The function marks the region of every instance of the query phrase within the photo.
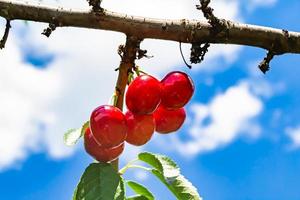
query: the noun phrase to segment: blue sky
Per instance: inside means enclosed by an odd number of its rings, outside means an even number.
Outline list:
[[[285,55],[275,58],[271,64],[271,70],[264,76],[257,68],[257,64],[266,55],[263,50],[250,47],[214,46],[205,62],[191,70],[186,69],[181,60],[177,44],[165,42],[146,41],[145,47],[156,56],[152,59],[143,61],[139,64],[145,66],[145,70],[161,78],[169,70],[182,70],[191,74],[196,86],[196,93],[187,107],[188,119],[180,131],[171,135],[156,135],[151,142],[142,148],[128,147],[121,161],[121,165],[143,150],[165,154],[173,158],[181,167],[182,172],[198,189],[203,198],[209,200],[272,200],[283,199],[296,200],[300,199],[300,172],[300,124],[299,111],[300,87],[298,83],[300,71],[296,64],[300,62],[299,55]],[[0,188],[1,198],[11,200],[70,199],[74,188],[85,168],[92,160],[82,149],[82,142],[72,149],[60,145],[63,131],[68,128],[79,127],[96,105],[108,103],[116,76],[113,70],[120,60],[115,51],[117,45],[124,42],[124,37],[111,32],[101,33],[101,37],[110,37],[109,41],[101,39],[74,44],[76,39],[83,37],[96,37],[100,32],[77,29],[67,29],[57,30],[48,40],[39,35],[44,25],[14,23],[14,28],[6,49],[2,50],[0,58],[5,60],[4,73],[9,79],[4,78],[0,85],[0,93],[5,94],[0,111],[0,118],[12,126],[0,125],[0,135],[5,141],[0,144]],[[221,3],[217,4],[216,12],[233,19],[249,23],[299,31],[300,2],[296,0],[285,1],[281,0],[256,1],[228,0],[228,8]],[[141,181],[155,193],[159,200],[174,199],[166,189],[154,178],[142,172],[128,171],[127,178]],[[100,53],[87,55],[86,50],[95,49]],[[10,72],[6,64],[14,67],[15,71]],[[170,8],[181,9],[175,2]],[[18,114],[4,108],[18,109]],[[183,49],[188,56],[188,45]],[[132,10],[135,15],[142,11]],[[95,86],[100,92],[95,94]],[[153,13],[155,17],[163,14]],[[166,64],[167,68],[159,68]],[[13,112],[13,117],[7,114]],[[17,101],[21,96],[22,102]],[[16,129],[14,124],[19,124]]]

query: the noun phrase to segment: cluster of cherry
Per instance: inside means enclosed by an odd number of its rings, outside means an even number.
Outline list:
[[[139,146],[143,145],[149,141],[155,131],[164,134],[170,133],[178,130],[182,125],[186,116],[184,107],[191,98],[194,92],[194,86],[190,77],[182,72],[176,71],[168,74],[160,81],[149,75],[141,75],[134,79],[129,86],[126,93],[126,105],[128,109],[124,116],[121,110],[113,106],[107,105],[100,106],[93,111],[90,118],[90,127],[86,129],[84,137],[84,144],[87,152],[98,161],[107,162],[117,159],[123,151],[125,141],[133,145]]]

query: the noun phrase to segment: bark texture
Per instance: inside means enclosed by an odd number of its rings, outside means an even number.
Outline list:
[[[221,20],[225,27],[220,32],[214,34],[213,28],[209,23],[204,21],[188,20],[185,19],[177,20],[157,19],[134,16],[112,12],[106,10],[96,11],[89,11],[71,10],[66,8],[43,6],[45,5],[16,1],[0,0],[0,16],[10,20],[16,20],[16,19],[48,23],[54,24],[58,27],[68,26],[85,28],[89,28],[115,31],[140,38],[146,39],[146,38],[167,40],[188,43],[211,43],[232,44],[252,46],[267,49],[277,54],[290,53],[300,53],[300,33],[266,27],[237,23],[226,20]]]

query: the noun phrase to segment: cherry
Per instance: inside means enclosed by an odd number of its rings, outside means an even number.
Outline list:
[[[84,135],[84,145],[86,152],[96,159],[97,160],[103,162],[107,162],[112,161],[118,158],[121,153],[123,152],[124,148],[124,143],[122,143],[118,146],[111,148],[105,148],[99,145],[98,144],[92,134],[90,130],[90,128],[87,128]]]
[[[166,75],[161,82],[162,92],[162,101],[161,103],[168,109],[176,109],[181,108],[188,103],[192,96],[194,91],[194,85],[192,79],[186,74],[182,72],[176,71],[175,71]]]
[[[184,108],[180,108],[175,110],[169,110],[164,107],[162,105],[157,108],[153,115],[154,117],[156,127],[156,131],[159,133],[168,133],[176,131],[182,126],[185,120],[186,116],[186,114]]]
[[[126,95],[126,104],[128,109],[132,112],[136,114],[152,114],[159,104],[161,100],[161,91],[160,82],[155,78],[149,75],[142,75],[135,78],[129,86]]]
[[[133,145],[140,146],[146,144],[151,138],[154,132],[155,126],[153,116],[152,114],[146,115],[138,115],[134,114],[130,111],[127,111],[125,115],[127,122],[128,130],[126,140],[129,143]]]
[[[117,146],[124,142],[126,137],[127,132],[127,128],[126,121],[124,114],[117,108],[113,106],[108,105],[104,105],[97,108],[92,112],[90,119],[90,125],[91,131],[97,143],[102,146],[106,148],[109,148]]]

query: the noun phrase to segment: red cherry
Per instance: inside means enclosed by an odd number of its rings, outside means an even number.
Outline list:
[[[155,126],[153,116],[152,114],[148,115],[136,115],[129,111],[127,111],[125,115],[127,122],[128,130],[126,140],[129,143],[133,145],[140,146],[146,144],[151,138],[154,132]]]
[[[149,75],[142,75],[140,76],[139,76],[134,80],[132,82],[129,86],[126,95],[126,104],[128,109],[132,112],[136,114],[152,114],[159,104],[161,100],[161,91],[160,82],[155,78]]]
[[[156,127],[156,131],[159,133],[168,133],[176,131],[182,126],[185,120],[186,116],[186,114],[184,108],[180,108],[176,110],[169,110],[163,107],[164,106],[159,106],[153,115],[154,117]]]
[[[161,103],[168,109],[176,109],[181,108],[188,103],[192,96],[194,91],[194,85],[192,79],[186,74],[182,72],[177,71],[169,73],[165,76],[161,82],[162,92],[162,101]]]
[[[107,162],[112,161],[118,158],[121,153],[123,152],[124,148],[124,143],[121,143],[119,146],[111,148],[105,148],[100,146],[95,140],[90,130],[90,128],[87,128],[84,135],[84,146],[87,153],[97,160],[103,162]]]
[[[97,143],[102,146],[106,148],[109,148],[117,146],[124,142],[126,137],[127,132],[127,128],[126,121],[124,114],[117,108],[113,106],[108,105],[104,105],[97,108],[92,112],[90,119],[90,125],[91,131]]]

